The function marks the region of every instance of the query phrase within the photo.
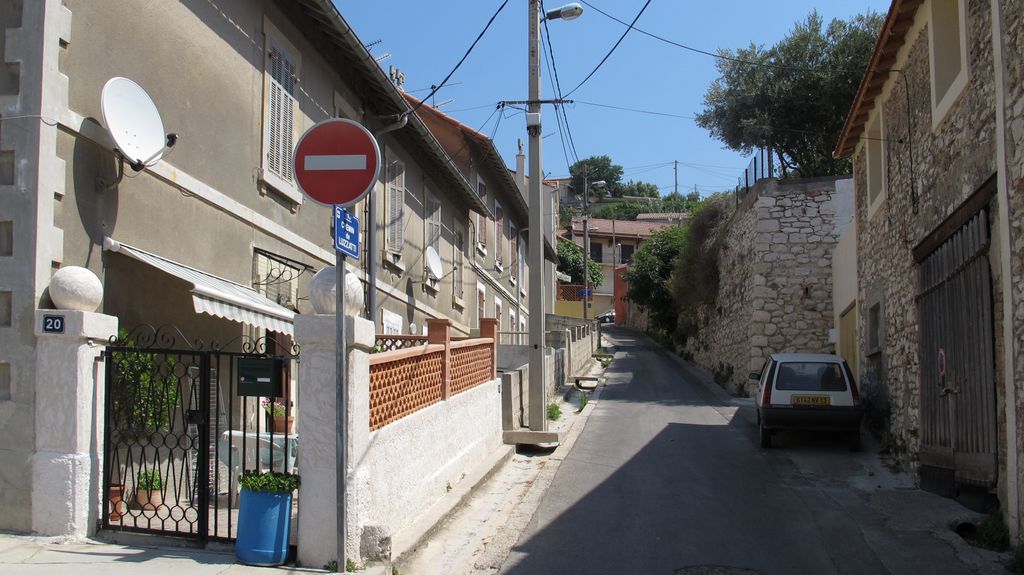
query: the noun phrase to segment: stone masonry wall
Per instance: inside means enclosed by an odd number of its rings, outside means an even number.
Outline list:
[[[699,340],[687,345],[696,360],[713,371],[731,373],[727,386],[731,392],[748,392],[754,387],[747,373],[759,370],[768,355],[779,352],[808,353],[827,353],[833,351],[828,337],[832,324],[832,275],[831,258],[842,226],[836,220],[836,213],[848,214],[852,198],[847,185],[838,193],[835,178],[783,181],[764,180],[754,187],[730,222],[720,257],[720,287],[715,309],[710,313]]]
[[[877,407],[888,403],[891,447],[897,454],[905,450],[909,463],[916,468],[920,444],[920,409],[917,292],[918,269],[912,251],[996,172],[990,5],[988,1],[968,1],[968,83],[945,118],[933,130],[930,79],[928,26],[922,27],[915,37],[907,37],[908,50],[906,63],[897,66],[905,71],[890,81],[894,87],[882,104],[885,169],[885,197],[879,208],[870,215],[867,203],[864,147],[854,157],[858,238],[858,290],[862,386],[865,397]],[[874,351],[868,347],[870,310],[877,304],[881,317],[880,344]],[[1001,332],[1001,295],[998,282],[993,282],[995,333]],[[998,235],[995,208],[988,215],[993,239]],[[990,265],[994,271],[999,269],[998,255],[990,251]],[[1000,416],[1000,444],[1004,446],[1005,428]],[[1002,383],[996,383],[998,402],[1002,404]]]

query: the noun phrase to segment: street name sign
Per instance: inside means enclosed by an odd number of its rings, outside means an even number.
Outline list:
[[[355,259],[359,259],[359,222],[357,217],[353,215],[350,211],[340,206],[334,206],[334,247],[339,252]]]

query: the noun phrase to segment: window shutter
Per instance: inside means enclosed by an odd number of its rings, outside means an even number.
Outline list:
[[[433,248],[439,255],[441,232],[441,203],[428,191],[426,196],[427,232],[426,245]]]
[[[486,249],[487,243],[487,217],[482,213],[478,215],[477,226],[477,242]],[[478,195],[482,201],[486,204],[486,184],[482,181],[478,181]]]
[[[296,105],[294,95],[296,67],[285,52],[275,45],[270,47],[269,69],[270,74],[269,87],[269,101],[267,169],[290,184],[294,181],[291,159],[294,131],[294,109]]]
[[[464,234],[461,228],[455,231],[455,237],[453,259],[454,265],[453,292],[456,297],[462,298],[463,294],[463,290],[464,240]]]
[[[518,248],[518,230],[513,226],[511,226],[510,233],[510,256],[509,260],[511,277],[514,279],[518,278],[518,265],[519,261]]]
[[[405,188],[404,183],[404,164],[396,160],[389,165],[389,182],[387,199],[388,203],[387,244],[390,250],[400,252],[404,243],[404,229],[403,225]]]
[[[504,216],[502,206],[495,204],[495,237],[496,241],[495,260],[498,265],[503,264],[504,234],[505,229],[504,222]]]

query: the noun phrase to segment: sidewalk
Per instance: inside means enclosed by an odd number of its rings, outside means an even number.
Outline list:
[[[7,534],[0,534],[0,573],[7,575],[32,575],[73,573],[77,575],[136,575],[144,571],[148,575],[270,575],[276,573],[325,573],[321,570],[291,567],[269,568],[236,564],[234,553],[212,551],[190,547],[158,547],[128,546],[93,540],[67,542],[60,538],[37,537]]]

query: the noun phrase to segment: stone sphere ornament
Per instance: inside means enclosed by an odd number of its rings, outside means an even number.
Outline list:
[[[103,285],[95,274],[86,268],[75,266],[67,266],[59,269],[53,275],[48,288],[49,294],[57,309],[71,310],[91,312],[97,310],[103,298]]]
[[[322,269],[314,275],[310,287],[310,297],[315,313],[326,315],[332,315],[336,313],[336,283],[337,271],[333,265]],[[346,315],[360,315],[363,306],[364,298],[362,283],[356,275],[349,272],[346,276],[345,303]]]

